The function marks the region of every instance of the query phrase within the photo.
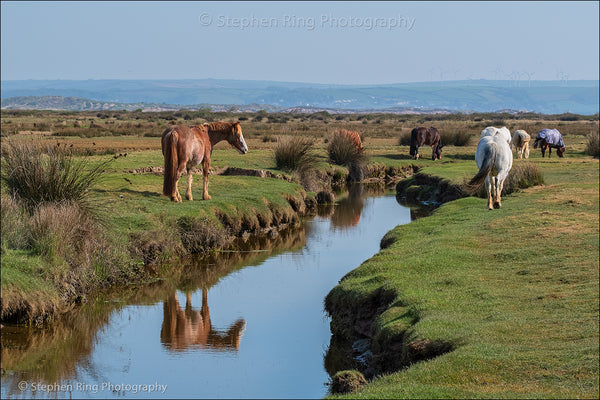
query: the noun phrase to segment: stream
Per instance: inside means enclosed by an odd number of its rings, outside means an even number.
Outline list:
[[[294,228],[269,237],[255,238],[239,244],[240,251],[225,251],[206,259],[185,261],[179,268],[178,278],[130,288],[116,296],[103,295],[44,329],[9,325],[2,327],[2,398],[323,398],[327,393],[329,376],[324,367],[324,357],[330,342],[329,318],[323,310],[324,298],[344,275],[378,252],[380,240],[386,232],[398,225],[411,222],[411,210],[399,204],[392,191],[374,191],[355,184],[337,205],[319,209],[319,215]]]

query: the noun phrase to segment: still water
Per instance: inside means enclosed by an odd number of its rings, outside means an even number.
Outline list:
[[[345,274],[376,253],[383,235],[397,225],[411,222],[411,210],[400,205],[392,194],[370,193],[361,186],[354,186],[338,206],[320,210],[320,215],[306,222],[300,227],[273,237],[241,244],[242,252],[225,252],[209,260],[193,261],[181,266],[182,272],[176,278],[134,288],[119,295],[119,302],[110,296],[91,303],[46,329],[7,327],[2,328],[2,398],[320,398],[326,395],[328,378],[323,359],[330,341],[329,319],[323,311],[324,298]]]

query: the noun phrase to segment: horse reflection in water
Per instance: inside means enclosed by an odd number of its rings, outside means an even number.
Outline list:
[[[191,293],[186,294],[186,301],[185,308],[181,307],[175,292],[163,303],[164,318],[161,330],[161,343],[171,351],[182,351],[195,348],[209,349],[215,351],[238,351],[240,344],[241,338],[246,326],[246,321],[242,319],[237,320],[227,331],[220,331],[212,328],[210,320],[210,313],[207,300],[207,289],[202,289],[202,303],[200,311],[192,308]]]
[[[348,196],[340,201],[330,214],[331,216],[331,223],[334,229],[347,229],[355,226],[359,224],[364,205],[364,200],[367,194],[373,195],[381,195],[385,193],[385,187],[381,186],[366,186],[363,184],[353,184],[348,187]]]

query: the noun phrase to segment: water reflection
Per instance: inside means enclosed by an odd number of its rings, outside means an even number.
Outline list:
[[[101,376],[91,359],[94,347],[115,314],[130,305],[163,303],[163,319],[160,335],[162,345],[172,351],[199,349],[218,351],[237,351],[246,325],[245,319],[238,319],[226,330],[218,330],[212,326],[207,298],[209,289],[215,285],[224,277],[249,265],[258,265],[268,258],[285,251],[301,249],[305,245],[308,227],[301,225],[280,232],[236,241],[230,250],[220,251],[204,257],[191,257],[174,266],[171,275],[153,283],[119,289],[118,293],[105,293],[76,310],[57,318],[55,322],[42,328],[19,325],[2,324],[0,338],[2,381],[2,397],[21,398],[43,397],[44,393],[21,389],[17,384],[24,382],[51,385],[62,382],[79,379],[78,370],[84,370],[86,375]],[[178,289],[189,294],[199,289],[203,292],[200,310],[195,309],[192,305],[191,295],[186,295],[186,306],[182,308],[176,296]]]
[[[352,185],[348,192],[336,195],[338,204],[328,210],[330,220],[319,219],[273,234],[238,240],[230,249],[201,258],[188,258],[170,269],[170,275],[153,283],[119,289],[117,293],[107,293],[44,329],[8,326],[2,327],[2,397],[60,397],[69,396],[19,390],[18,383],[22,381],[50,384],[79,381],[93,383],[130,377],[159,376],[169,383],[169,397],[190,395],[213,397],[227,392],[233,397],[274,393],[281,397],[319,397],[325,394],[326,372],[318,370],[323,361],[321,352],[329,340],[329,327],[322,314],[322,299],[343,275],[377,251],[380,237],[399,223],[406,223],[408,210],[401,209],[392,197],[364,199],[386,193],[382,186]],[[234,385],[228,380],[218,380],[233,373],[246,377]],[[115,396],[105,391],[95,397]],[[201,378],[194,374],[197,367],[203,372]],[[192,385],[202,379],[202,388]]]
[[[185,308],[181,307],[175,291],[173,292],[163,304],[163,312],[164,316],[160,334],[162,344],[171,351],[182,351],[197,348],[208,349],[218,351],[238,351],[240,344],[241,338],[246,326],[246,321],[240,318],[225,331],[220,331],[212,327],[207,297],[208,290],[203,289],[201,309],[197,310],[192,307],[192,294],[187,292]]]

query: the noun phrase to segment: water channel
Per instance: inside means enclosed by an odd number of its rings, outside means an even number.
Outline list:
[[[179,278],[133,288],[117,296],[108,296],[88,303],[75,313],[44,329],[8,326],[2,327],[2,398],[321,398],[327,394],[328,375],[322,361],[330,342],[329,319],[323,310],[324,298],[343,276],[377,252],[382,235],[397,225],[411,222],[411,210],[399,204],[391,191],[374,192],[355,185],[336,207],[320,210],[319,216],[305,222],[301,227],[240,245],[243,251],[223,252],[209,260],[191,261],[179,267],[184,271]]]

